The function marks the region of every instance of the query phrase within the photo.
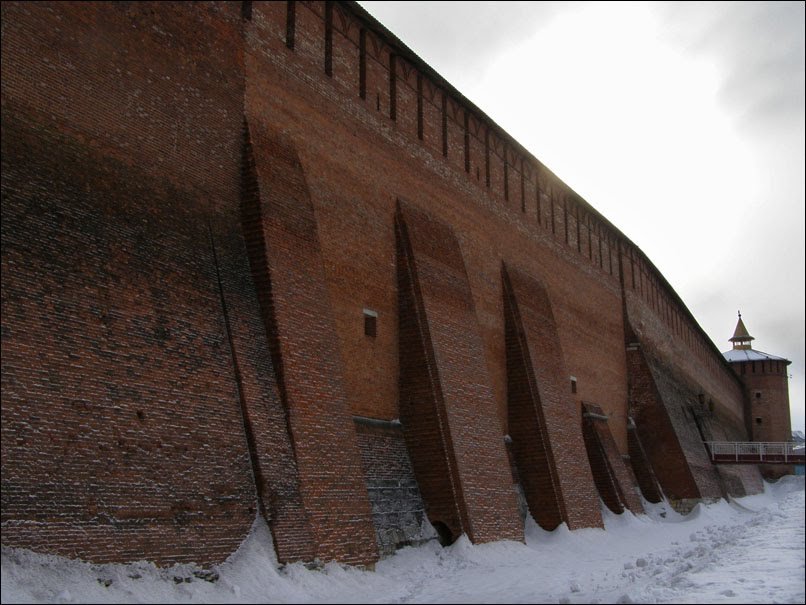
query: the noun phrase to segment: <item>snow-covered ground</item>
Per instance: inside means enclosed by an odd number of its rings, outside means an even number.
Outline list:
[[[267,526],[259,521],[238,551],[204,580],[202,571],[189,565],[160,569],[146,563],[123,565],[95,565],[8,548],[2,550],[2,602],[183,603],[247,602],[422,603],[804,603],[804,477],[788,477],[766,488],[765,493],[736,501],[696,507],[688,516],[680,516],[663,505],[648,505],[647,516],[605,514],[606,531],[591,529],[569,532],[564,525],[552,532],[543,531],[529,520],[525,544],[505,541],[474,546],[464,537],[446,549],[435,543],[404,549],[378,564],[375,573],[330,563],[317,572],[295,563],[279,570]]]

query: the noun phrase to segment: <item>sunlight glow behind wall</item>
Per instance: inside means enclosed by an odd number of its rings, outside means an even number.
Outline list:
[[[643,7],[605,6],[594,3],[558,17],[536,35],[500,55],[469,94],[481,107],[496,106],[502,128],[517,133],[521,142],[640,246],[653,259],[657,258],[652,235],[661,223],[664,229],[680,230],[683,245],[689,237],[709,237],[717,250],[727,246],[727,232],[741,228],[741,214],[725,214],[721,203],[708,204],[709,200],[753,196],[747,185],[754,167],[747,150],[718,106],[715,68],[712,64],[687,58],[665,44],[659,36],[655,17]],[[665,263],[662,270],[676,287],[685,287],[688,278],[687,261],[681,257],[681,263]],[[534,65],[533,78],[522,72],[523,63]],[[716,266],[721,262],[717,255],[709,259]]]
[[[760,350],[789,358],[792,427],[803,431],[806,352],[804,345],[806,193],[804,115],[804,4],[788,3],[495,2],[452,3],[432,2],[360,2],[413,50],[638,245],[664,275],[720,350],[726,351],[740,308]]]

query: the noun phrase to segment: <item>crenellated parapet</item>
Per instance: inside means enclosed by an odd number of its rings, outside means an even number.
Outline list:
[[[311,78],[307,69],[299,70],[294,66],[317,67],[332,82],[332,90],[318,90],[350,112],[361,111],[362,121],[385,136],[415,147],[432,170],[449,172],[499,208],[506,209],[509,219],[571,254],[617,284],[623,275],[624,288],[650,311],[670,339],[685,346],[678,353],[712,374],[715,382],[731,381],[731,374],[720,353],[663,275],[640,249],[600,213],[395,36],[355,2],[293,2],[255,3],[250,16],[257,36],[278,36],[293,55],[281,57],[291,77]]]

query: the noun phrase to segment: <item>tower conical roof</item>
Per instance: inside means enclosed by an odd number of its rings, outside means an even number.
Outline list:
[[[753,362],[757,361],[768,362],[782,362],[787,366],[792,363],[787,359],[756,350],[751,347],[750,341],[755,340],[749,333],[741,318],[741,313],[739,313],[739,318],[734,333],[733,337],[729,339],[733,344],[733,349],[723,353],[724,358],[730,363],[739,362]]]
[[[734,333],[733,337],[728,340],[734,343],[734,348],[750,348],[750,342],[755,338],[751,336],[745,326],[741,317],[741,313],[739,311],[739,318]]]

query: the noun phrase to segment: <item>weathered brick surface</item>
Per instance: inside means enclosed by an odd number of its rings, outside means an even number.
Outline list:
[[[621,247],[621,254],[623,295],[627,338],[631,407],[635,402],[644,412],[653,408],[646,403],[657,397],[665,405],[653,409],[667,416],[666,421],[656,417],[652,422],[658,432],[638,426],[637,435],[654,465],[655,457],[666,443],[674,453],[681,445],[686,457],[686,463],[703,493],[702,497],[712,498],[724,493],[738,495],[761,492],[760,478],[755,467],[743,469],[715,467],[709,463],[702,439],[745,441],[749,438],[747,430],[747,400],[741,384],[715,345],[703,335],[688,311],[658,273],[653,273],[645,256],[635,249]],[[677,483],[676,491],[691,493],[680,469],[661,473],[656,466],[657,477],[669,497],[677,498],[667,491],[668,481]],[[676,435],[660,430],[669,421]],[[643,413],[643,422],[647,422],[650,416]],[[640,345],[640,351],[630,345]],[[633,410],[637,423],[638,412]]]
[[[587,460],[579,419],[581,415],[579,405],[572,397],[560,343],[550,301],[544,288],[538,281],[510,267],[503,267],[503,278],[507,282],[508,300],[512,309],[512,315],[519,324],[515,326],[519,334],[521,354],[528,363],[527,379],[529,383],[530,397],[542,420],[541,436],[556,482],[553,487],[563,520],[572,528],[601,526],[598,498],[589,465],[579,463]],[[513,446],[517,442],[513,435]]]
[[[789,414],[788,377],[788,362],[775,360],[731,363],[733,369],[745,386],[746,394],[751,408],[747,417],[749,430],[753,441],[781,442],[791,440],[791,422]]]
[[[255,494],[208,226],[217,216],[217,205],[235,207],[238,194],[237,140],[233,137],[243,93],[238,67],[241,50],[238,7],[211,3],[191,12],[179,5],[76,3],[3,3],[2,70],[2,497],[3,543],[94,560],[221,561],[239,545],[255,517]],[[248,314],[254,296],[242,281],[229,294],[230,302]],[[237,232],[237,213],[219,217],[228,235]],[[241,364],[261,363],[259,351],[245,352]],[[240,264],[233,281],[248,280]]]
[[[389,421],[405,415],[401,383],[423,403],[423,460],[429,471],[417,471],[416,450],[408,447],[423,497],[456,533],[465,527],[476,540],[520,537],[502,435],[524,432],[508,389],[523,390],[526,355],[509,356],[512,329],[501,277],[502,261],[541,283],[541,300],[551,300],[550,345],[525,330],[552,451],[582,452],[578,405],[567,392],[569,376],[577,377],[577,398],[601,405],[619,453],[628,453],[627,415],[635,415],[642,443],[655,468],[662,485],[679,495],[757,490],[755,469],[709,471],[701,462],[696,421],[677,403],[701,396],[714,406],[700,428],[731,436],[749,435],[744,387],[653,264],[617,229],[353,2],[290,2],[230,3],[2,3],[2,242],[3,542],[99,560],[220,561],[238,545],[254,517],[256,503],[270,519],[280,560],[336,557],[366,563],[377,557],[372,518],[352,415]],[[399,278],[395,209],[400,197],[454,242],[412,246],[414,262],[424,258],[425,289],[447,278],[450,289],[423,297],[423,310],[414,312],[415,285]],[[598,524],[593,483],[583,455],[555,460],[563,503],[580,513],[570,525]],[[480,391],[462,404],[434,399],[433,380],[412,370],[429,364],[446,373],[440,390],[451,394]],[[461,415],[460,444],[436,437],[441,416]],[[625,325],[629,325],[652,363],[624,352]],[[244,163],[243,120],[249,123],[256,170]],[[363,333],[364,309],[378,315],[375,336]],[[449,248],[462,265],[463,278],[440,259]],[[447,353],[470,344],[473,360]],[[476,328],[466,335],[456,324],[460,315]],[[545,387],[562,396],[546,408]]]
[[[639,487],[644,498],[651,503],[657,503],[663,501],[662,493],[653,469],[651,464],[638,437],[634,422],[628,429],[628,440],[630,464]]]
[[[365,478],[370,501],[379,550],[382,555],[389,555],[402,546],[418,544],[434,536],[433,530],[429,531],[423,502],[407,450],[402,427],[399,422],[388,422],[356,417],[354,418]]]
[[[219,295],[207,224],[188,216],[192,197],[135,170],[91,153],[67,140],[30,133],[5,118],[3,142],[3,368],[2,377],[3,543],[32,546],[52,552],[98,560],[149,558],[205,562],[222,560],[237,546],[254,519],[254,494]],[[144,197],[157,202],[148,213],[138,203]],[[19,179],[20,169],[36,171]]]
[[[636,343],[627,348],[628,370],[630,385],[630,409],[636,424],[636,435],[666,496],[675,500],[683,499],[700,498],[700,493],[690,468],[686,462],[685,453],[678,438],[643,352]]]
[[[463,504],[462,485],[459,480],[454,456],[451,447],[449,428],[445,414],[445,407],[440,400],[442,396],[434,361],[429,328],[418,287],[412,255],[407,235],[402,232],[403,224],[399,222],[397,235],[398,257],[398,337],[400,356],[400,392],[399,415],[405,427],[404,435],[411,454],[412,465],[422,494],[429,520],[434,524],[443,524],[454,539],[468,530],[467,512]]]
[[[598,493],[605,505],[614,513],[620,514],[625,510],[619,487],[611,468],[606,453],[599,440],[593,423],[583,420],[582,428],[587,457],[590,464],[594,482]]]
[[[244,124],[242,144],[239,221],[228,239],[229,247],[218,245],[219,281],[222,286],[222,297],[231,344],[236,362],[234,369],[239,385],[243,418],[260,503],[270,524],[279,560],[285,562],[300,560],[310,561],[316,556],[316,548],[311,526],[301,498],[298,472],[286,410],[275,371],[282,363],[278,342],[262,217],[262,207],[256,167],[248,126]],[[243,279],[244,290],[252,295],[250,313],[243,313],[237,306],[238,299],[230,300],[228,287],[236,277],[244,274],[242,263],[249,263],[251,279]],[[258,350],[260,363],[256,364],[248,353],[253,348]],[[267,391],[263,397],[255,397],[255,389]]]
[[[733,415],[726,412],[725,406],[718,405],[700,390],[700,385],[692,384],[691,378],[681,375],[680,371],[640,348],[629,350],[631,388],[630,403],[635,417],[638,437],[646,451],[666,495],[674,499],[699,498],[718,498],[724,495],[742,496],[762,491],[757,467],[738,468],[712,465],[703,441],[746,441],[743,424],[737,424]],[[683,462],[676,457],[681,455],[686,457]]]
[[[504,283],[507,375],[508,421],[510,439],[508,450],[511,456],[511,464],[515,481],[520,484],[531,514],[537,523],[547,530],[553,529],[565,520],[566,515],[559,484],[558,470],[554,462],[546,421],[519,309],[506,272],[501,272]]]
[[[705,335],[691,330],[691,326],[685,324],[688,311],[683,304],[677,305],[671,293],[664,290],[662,276],[649,274],[645,259],[623,259],[625,268],[624,283],[624,296],[626,319],[637,341],[654,358],[660,360],[676,374],[674,379],[680,378],[694,391],[695,400],[701,396],[705,402],[712,402],[713,413],[730,426],[742,427],[745,422],[745,400],[741,383],[717,348]]]
[[[605,502],[613,512],[620,513],[625,507],[635,514],[643,513],[643,507],[637,493],[638,487],[634,476],[627,468],[609,429],[608,420],[599,406],[591,403],[583,402],[583,435],[597,489]]]
[[[447,494],[445,483],[450,482],[462,532],[476,542],[504,539],[522,540],[523,532],[511,479],[501,426],[494,412],[494,401],[489,384],[481,339],[477,327],[473,302],[459,245],[450,227],[421,211],[401,202],[396,219],[399,242],[401,285],[401,311],[401,328],[417,334],[401,335],[401,414],[416,473],[424,494],[427,511],[431,512],[431,482],[440,480],[425,468],[430,464],[429,450],[447,459],[447,476],[438,489]],[[416,417],[421,408],[432,418],[425,421]],[[406,360],[410,353],[417,365]]]
[[[788,369],[789,362],[785,360],[758,360],[754,361],[732,362],[731,367],[744,386],[746,401],[746,412],[745,416],[747,433],[753,441],[772,442],[791,441],[791,422],[789,410]],[[758,468],[765,477],[773,479],[795,472],[791,465],[762,465]]]
[[[368,564],[377,558],[370,511],[353,424],[343,385],[341,358],[331,313],[314,213],[297,153],[292,142],[258,123],[249,125],[255,164],[268,279],[261,286],[270,290],[263,295],[271,302],[264,310],[280,384],[280,393],[286,408],[299,472],[301,494],[315,538],[317,557],[324,561],[336,558],[347,562]]]

